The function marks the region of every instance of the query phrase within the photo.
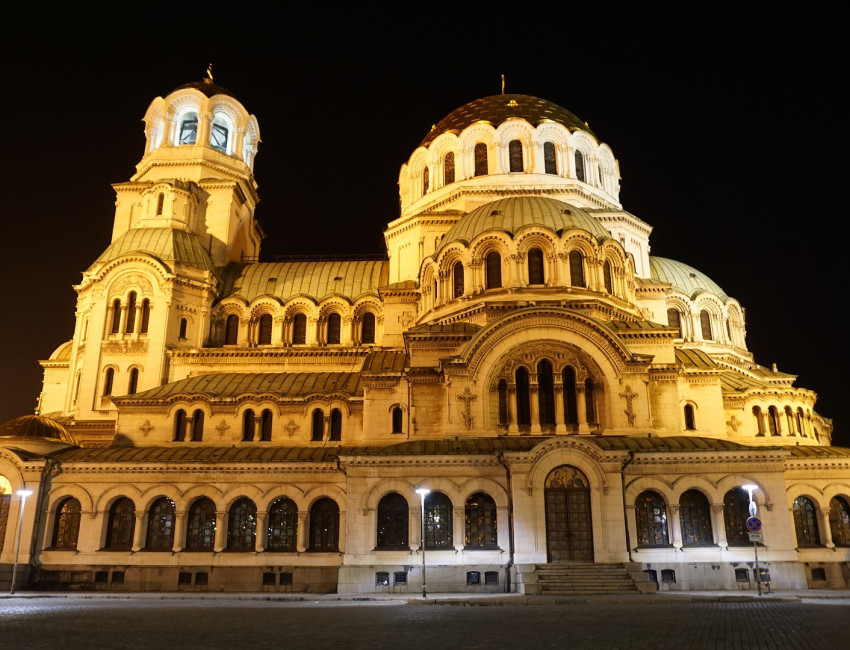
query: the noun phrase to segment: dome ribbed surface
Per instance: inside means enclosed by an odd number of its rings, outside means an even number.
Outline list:
[[[59,423],[49,418],[36,415],[27,415],[12,419],[0,425],[0,439],[33,440],[46,440],[59,441],[74,445],[78,444],[74,437]]]
[[[721,287],[701,272],[685,264],[671,259],[654,256],[650,256],[650,267],[652,279],[662,282],[670,283],[673,289],[677,290],[693,298],[702,293],[706,292],[712,294],[725,301],[728,297]]]

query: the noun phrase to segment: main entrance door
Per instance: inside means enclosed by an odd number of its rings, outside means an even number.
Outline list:
[[[545,499],[547,542],[547,554],[549,562],[593,562],[593,544],[589,486],[586,476],[575,467],[564,465],[551,471],[545,482]]]

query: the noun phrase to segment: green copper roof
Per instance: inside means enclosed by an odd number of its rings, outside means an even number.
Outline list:
[[[689,266],[680,262],[666,258],[650,256],[651,277],[655,280],[671,284],[672,288],[693,298],[702,293],[707,292],[716,296],[724,301],[728,298],[727,294],[713,281],[704,274]]]
[[[164,262],[170,263],[175,262],[203,270],[214,271],[214,265],[209,255],[203,248],[197,238],[193,233],[171,228],[133,228],[123,234],[111,244],[97,260],[99,262],[106,262],[131,253],[146,253]]]
[[[318,302],[331,295],[340,295],[353,302],[360,297],[368,295],[378,296],[378,289],[386,283],[388,276],[388,260],[367,260],[345,261],[299,261],[249,264],[241,266],[236,265],[228,270],[225,282],[224,295],[240,296],[249,302],[260,296],[267,295],[276,297],[283,301],[298,295],[307,296]]]

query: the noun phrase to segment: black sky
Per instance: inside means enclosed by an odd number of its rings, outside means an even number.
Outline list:
[[[398,171],[434,123],[465,102],[500,92],[501,74],[506,76],[506,91],[533,95],[555,102],[582,118],[620,161],[622,206],[652,226],[651,253],[690,264],[711,277],[746,309],[748,346],[758,362],[798,376],[797,385],[817,392],[819,413],[834,419],[836,444],[850,445],[850,434],[838,409],[840,377],[848,359],[839,334],[839,302],[848,295],[838,271],[845,254],[846,121],[840,99],[847,62],[843,39],[829,37],[838,16],[729,16],[717,14],[617,16],[608,7],[597,16],[546,12],[459,17],[291,14],[282,17],[218,14],[181,29],[164,17],[165,8],[136,18],[55,17],[48,26],[22,13],[9,19],[19,32],[2,43],[4,151],[0,163],[3,202],[0,250],[5,286],[0,333],[0,422],[33,411],[43,376],[38,362],[73,335],[76,285],[85,269],[110,243],[114,197],[110,184],[129,180],[144,150],[143,116],[150,102],[184,83],[200,80],[211,61],[216,82],[232,91],[259,122],[262,140],[255,166],[261,200],[256,214],[268,235],[261,258],[268,261],[278,254],[383,253],[383,227],[398,215]]]

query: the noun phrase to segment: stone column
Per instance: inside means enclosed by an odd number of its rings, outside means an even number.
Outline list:
[[[587,415],[585,389],[584,383],[577,380],[576,383],[576,403],[577,411],[578,433],[583,434],[590,434],[590,428],[587,419]]]
[[[308,522],[308,511],[299,511],[298,515],[297,542],[296,547],[298,552],[304,552],[307,550],[309,537]]]
[[[830,522],[830,507],[822,507],[817,509],[817,514],[819,521],[819,526],[821,531],[822,541],[827,548],[835,549],[835,545],[833,540]]]
[[[555,418],[556,426],[555,433],[562,434],[566,433],[566,429],[564,413],[564,398],[562,381],[559,379],[561,374],[556,374],[556,379],[554,383]]]
[[[267,542],[268,533],[267,524],[268,515],[267,511],[260,511],[258,510],[256,514],[256,524],[255,549],[257,552],[261,552],[265,550]]]
[[[137,510],[134,512],[135,516],[135,526],[131,550],[134,552],[140,551],[144,547],[146,527],[146,511],[142,510]]]
[[[679,514],[680,507],[677,505],[668,504],[666,507],[668,528],[670,535],[670,540],[674,548],[678,549],[682,549],[681,524]]]
[[[518,401],[516,388],[516,384],[509,384],[508,389],[508,433],[519,433],[517,418],[518,410]]]
[[[216,526],[214,540],[214,552],[218,553],[224,550],[227,544],[228,513],[225,511],[216,511]]]
[[[175,527],[173,543],[173,551],[178,552],[182,551],[185,545],[186,534],[188,522],[187,521],[187,511],[183,510],[175,510]]]
[[[716,544],[725,550],[728,546],[724,514],[724,504],[722,503],[710,505],[712,524]]]

